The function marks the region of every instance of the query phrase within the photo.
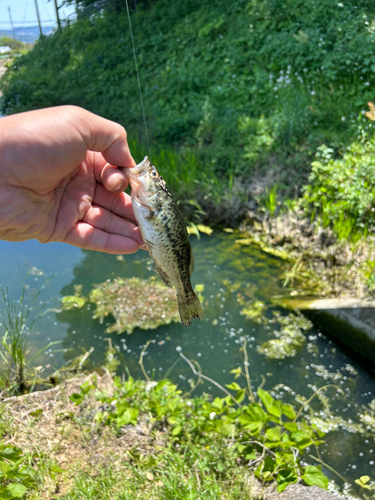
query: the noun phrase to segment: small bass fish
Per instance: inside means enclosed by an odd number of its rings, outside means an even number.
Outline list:
[[[160,275],[165,285],[169,287],[173,284],[176,290],[181,323],[186,326],[190,326],[192,318],[204,319],[203,309],[191,285],[190,278],[194,268],[194,259],[185,224],[179,211],[174,202],[165,182],[159,174],[156,168],[146,156],[143,161],[133,168],[120,169],[128,176],[131,187],[131,196],[134,213],[147,249],[155,264],[154,268]]]

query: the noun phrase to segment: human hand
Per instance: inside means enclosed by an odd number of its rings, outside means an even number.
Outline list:
[[[135,220],[130,197],[123,192],[128,185],[127,176],[116,167],[132,167],[136,164],[130,153],[124,128],[117,124],[74,106],[62,106],[18,114],[0,119],[0,239],[11,241],[22,241],[34,238],[43,243],[52,242],[65,242],[82,248],[118,254],[134,253],[144,244],[138,227],[130,222]]]

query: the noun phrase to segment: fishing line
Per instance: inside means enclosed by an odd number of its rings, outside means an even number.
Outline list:
[[[148,130],[145,112],[144,107],[142,92],[137,60],[133,35],[130,15],[129,11],[128,0],[125,0],[126,4],[128,18],[130,34],[131,38],[134,57],[135,63],[136,72],[137,76],[139,92],[143,116],[146,135],[148,150],[149,156],[150,158],[151,154],[149,139]]]
[[[28,0],[26,0],[24,15],[22,23],[22,27],[24,27],[26,17],[28,4]]]

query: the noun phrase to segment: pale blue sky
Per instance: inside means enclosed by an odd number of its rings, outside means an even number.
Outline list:
[[[0,29],[11,29],[8,10],[8,5],[10,8],[14,26],[15,27],[32,26],[37,25],[37,18],[35,6],[35,0],[0,0]],[[41,24],[45,26],[56,25],[56,18],[53,0],[37,0],[39,8],[39,12],[41,20]],[[60,18],[65,18],[74,13],[74,7],[64,7],[59,10]],[[62,4],[62,0],[58,0],[58,5]]]

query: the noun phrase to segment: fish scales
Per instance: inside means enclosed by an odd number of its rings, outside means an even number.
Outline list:
[[[132,190],[132,203],[136,220],[138,224],[146,246],[155,264],[154,268],[167,286],[173,285],[176,290],[181,323],[187,326],[191,324],[191,319],[195,317],[203,319],[203,309],[191,285],[190,278],[194,268],[194,259],[185,224],[164,181],[160,176],[155,166],[145,157],[143,161],[132,169],[123,169],[129,179]]]

